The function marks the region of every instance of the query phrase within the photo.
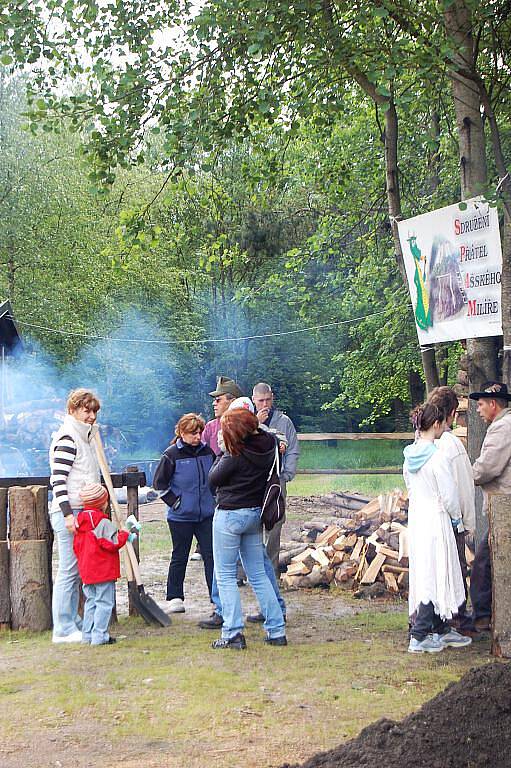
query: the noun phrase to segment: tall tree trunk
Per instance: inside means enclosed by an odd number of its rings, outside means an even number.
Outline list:
[[[487,182],[487,173],[484,131],[481,116],[481,103],[477,77],[472,30],[472,21],[470,11],[464,0],[455,0],[445,12],[444,17],[446,32],[452,41],[455,54],[454,66],[450,73],[453,94],[459,144],[461,190],[463,200],[481,193]],[[479,388],[484,381],[496,378],[496,347],[494,337],[481,339],[467,339],[469,385],[472,390]],[[475,459],[479,454],[485,432],[485,425],[477,415],[475,407],[471,405],[468,414],[468,451],[471,459]]]

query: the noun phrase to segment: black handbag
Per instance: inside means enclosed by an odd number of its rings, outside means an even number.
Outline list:
[[[275,457],[267,479],[261,510],[261,520],[266,530],[269,531],[283,518],[285,510],[285,503],[280,482],[280,458],[279,454],[278,441],[275,439]]]

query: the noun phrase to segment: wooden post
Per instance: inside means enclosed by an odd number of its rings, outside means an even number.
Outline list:
[[[11,541],[30,540],[36,540],[44,538],[44,526],[37,517],[36,504],[36,500],[32,491],[31,487],[20,487],[14,486],[9,489],[9,537]]]
[[[127,484],[127,516],[131,515],[131,514],[135,516],[138,521],[139,517],[138,492],[138,482],[136,486],[134,486]],[[133,547],[138,561],[140,561],[139,544],[138,537],[133,543]],[[131,600],[129,600],[129,615],[138,615],[138,612],[132,604]],[[134,472],[138,473],[138,466],[127,466],[125,472],[126,474]]]
[[[0,488],[0,541],[5,541],[7,538],[7,488]]]
[[[9,563],[9,550],[7,541],[0,541],[0,630],[10,628],[11,615],[10,592]]]
[[[127,516],[134,515],[137,520],[139,520],[138,482],[136,486],[127,485]],[[138,539],[132,544],[139,562],[140,561],[139,552],[139,543]],[[128,466],[126,469],[126,473],[138,473],[139,471],[138,466]]]
[[[52,557],[54,537],[53,530],[51,526],[48,511],[48,486],[29,486],[35,502],[35,527],[38,534],[34,538],[47,540],[49,582],[50,594],[52,594],[53,581],[52,578]]]
[[[52,625],[51,602],[49,583],[47,548],[47,540],[30,540],[10,541],[10,549],[11,620],[13,629],[26,629],[34,631],[44,631],[50,629]]]
[[[499,657],[511,658],[511,495],[489,495],[489,536],[492,570],[492,654]]]
[[[9,579],[9,552],[7,538],[7,489],[0,488],[0,629],[6,629],[10,628],[10,602]]]

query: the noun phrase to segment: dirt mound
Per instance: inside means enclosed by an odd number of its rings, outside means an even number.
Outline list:
[[[507,768],[511,765],[511,664],[491,663],[486,666],[470,671],[459,682],[449,685],[443,692],[427,703],[417,712],[400,722],[383,719],[363,729],[357,738],[328,752],[319,753],[303,764],[301,768],[356,768],[382,766],[386,768],[402,768],[407,765],[416,768]],[[287,764],[281,768],[292,768]]]

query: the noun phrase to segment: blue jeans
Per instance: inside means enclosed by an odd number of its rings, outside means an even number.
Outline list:
[[[78,614],[80,576],[79,576],[77,560],[73,550],[73,542],[74,536],[66,529],[63,515],[60,511],[50,514],[50,520],[57,542],[59,557],[59,561],[57,573],[53,587],[52,605],[53,627],[53,633],[57,636],[67,636],[80,630],[82,626],[82,621]],[[74,515],[78,514],[78,510],[73,510]]]
[[[264,548],[260,516],[261,512],[260,506],[233,510],[216,509],[213,524],[213,546],[215,570],[223,616],[222,637],[226,639],[232,637],[242,630],[244,626],[239,589],[236,582],[236,566],[239,555],[251,586],[255,592],[262,612],[265,617],[264,627],[269,637],[274,638],[285,635],[284,617],[270,580],[266,574],[264,563]]]
[[[115,580],[95,584],[83,585],[83,591],[86,599],[84,609],[82,636],[83,641],[92,645],[98,645],[108,643],[110,636],[108,630],[109,625],[115,600]]]
[[[266,546],[265,545],[263,554],[264,558],[264,569],[271,583],[280,606],[284,617],[286,616],[286,604],[281,594],[273,565],[267,552]],[[215,612],[222,617],[222,609],[215,570],[213,576],[211,592],[211,600],[215,606]]]

